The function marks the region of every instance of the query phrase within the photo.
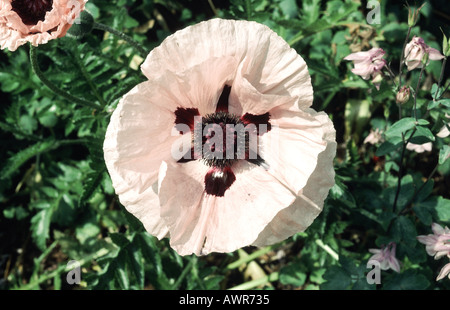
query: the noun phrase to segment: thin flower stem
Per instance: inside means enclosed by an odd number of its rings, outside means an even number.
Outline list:
[[[111,33],[112,34],[122,39],[134,47],[139,53],[142,57],[146,57],[148,54],[148,50],[147,52],[146,48],[129,36],[122,32],[108,26],[104,24],[96,22],[94,22],[93,28],[96,29]]]
[[[414,117],[416,120],[417,122],[417,95],[419,90],[420,84],[423,74],[425,67],[425,65],[423,65],[421,69],[417,84],[417,86],[414,93],[414,102],[413,111]]]
[[[185,267],[180,275],[174,284],[173,283],[172,289],[174,290],[178,289],[184,279],[191,270],[196,263],[197,262],[195,258],[192,258],[189,262],[187,266]]]
[[[411,25],[408,29],[407,35],[405,39],[401,53],[399,68],[399,81],[398,88],[400,89],[402,85],[402,71],[404,59],[404,54],[406,47],[412,29]]]
[[[412,207],[412,203],[417,196],[423,189],[428,183],[432,178],[436,172],[439,166],[439,164],[438,162],[426,180],[419,188],[414,194],[413,196],[406,205],[409,206],[401,211],[400,214],[406,214]]]
[[[279,278],[279,274],[278,272],[274,272],[262,278],[261,278],[246,282],[228,289],[231,290],[247,290],[272,282],[277,281]]]
[[[262,248],[254,252],[231,263],[225,269],[229,270],[237,268],[244,264],[248,263],[256,258],[261,256],[281,246],[281,243],[277,244],[276,244]]]
[[[332,248],[325,244],[323,242],[321,239],[318,239],[314,242],[318,245],[330,255],[333,259],[338,260],[339,260],[339,256]]]
[[[442,64],[441,71],[438,83],[438,91],[440,87],[444,76],[445,68],[447,60],[447,56],[445,56],[443,61]]]
[[[403,145],[399,163],[399,173],[398,177],[396,194],[394,199],[393,208],[393,212],[395,212],[397,205],[399,195],[401,188],[401,180],[403,176],[404,172],[403,161],[405,154],[407,144],[408,144],[414,135],[416,131],[415,127],[407,141],[405,143],[404,136],[402,133],[402,138],[404,142]]]
[[[218,13],[216,8],[212,0],[208,0],[209,5],[211,9],[212,10],[214,15],[217,16],[218,16]]]
[[[96,88],[91,79],[83,63],[82,64],[81,56],[78,50],[74,48],[75,60],[82,74],[92,91],[99,102],[104,108],[107,104]]]
[[[56,94],[68,100],[77,104],[95,109],[102,108],[96,104],[91,102],[74,96],[61,89],[56,86],[50,81],[47,78],[40,69],[37,59],[37,48],[31,45],[30,46],[30,60],[33,70],[42,83],[48,87],[52,91]]]

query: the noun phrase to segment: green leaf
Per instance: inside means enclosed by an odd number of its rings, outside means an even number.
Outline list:
[[[123,234],[119,233],[110,233],[109,235],[111,239],[115,244],[121,248],[123,248],[129,244],[130,242]]]
[[[441,149],[439,153],[439,165],[443,165],[446,160],[449,159],[450,155],[450,146],[448,145],[444,145]]]
[[[384,290],[423,290],[429,287],[430,283],[427,279],[423,274],[418,274],[417,270],[408,269],[402,273],[393,275],[383,287]]]
[[[301,269],[302,264],[301,266],[299,263],[292,263],[280,269],[279,278],[281,283],[287,285],[292,285],[296,287],[302,286],[305,283],[307,276]]]
[[[50,225],[51,219],[53,212],[53,208],[49,207],[40,211],[31,219],[31,223],[32,237],[35,243],[41,251],[44,251],[46,247],[46,242],[49,237]]]
[[[376,151],[376,156],[383,156],[391,153],[395,151],[401,147],[403,143],[403,142],[400,137],[399,139],[395,138],[394,138],[389,141],[386,141],[381,144]]]
[[[416,126],[416,131],[410,141],[412,143],[419,144],[423,144],[428,142],[435,141],[435,138],[432,132],[428,128],[420,126]]]
[[[406,246],[414,246],[417,242],[416,238],[417,232],[415,226],[410,219],[405,216],[399,216],[393,221],[392,231],[392,235],[394,239],[397,243],[402,243]]]
[[[385,136],[388,138],[399,137],[407,131],[415,127],[416,126],[416,122],[415,118],[404,118],[396,122],[385,132]]]
[[[96,171],[89,173],[83,185],[83,192],[79,200],[79,206],[84,206],[89,199],[90,199],[97,188],[99,187],[104,176],[104,173],[106,169],[101,169],[100,171]]]
[[[14,155],[9,158],[5,164],[3,169],[0,172],[0,180],[9,178],[12,174],[16,172],[23,164],[33,157],[39,154],[50,150],[56,146],[56,142],[52,140],[47,141],[39,142],[27,148],[20,151]]]
[[[349,288],[352,283],[351,276],[341,267],[334,265],[333,264],[326,272],[323,277],[327,281],[322,284],[319,288],[326,290],[344,290]]]

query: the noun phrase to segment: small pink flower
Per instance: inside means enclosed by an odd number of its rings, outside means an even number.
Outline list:
[[[354,67],[351,71],[355,74],[360,76],[366,80],[372,77],[372,83],[379,89],[382,78],[381,70],[386,64],[386,60],[382,58],[386,52],[382,48],[375,48],[375,47],[368,51],[352,53],[343,59],[346,60],[353,61]]]
[[[384,139],[382,135],[382,131],[379,130],[381,129],[376,128],[375,130],[371,129],[369,134],[365,139],[363,142],[365,145],[365,143],[369,143],[373,145],[384,141]]]
[[[437,281],[441,280],[447,276],[450,280],[450,263],[449,263],[445,265],[444,265],[436,279],[436,281]],[[447,256],[450,258],[450,255]]]
[[[76,20],[76,18],[84,8],[85,4],[88,0],[0,0],[0,43],[1,49],[7,48],[11,51],[15,51],[20,46],[28,42],[35,46],[46,43],[50,40],[62,37],[66,35],[67,31]]]
[[[406,147],[408,150],[413,151],[417,153],[422,153],[426,151],[428,152],[432,150],[432,144],[433,143],[429,142],[422,144],[416,144],[409,142],[406,146]]]
[[[410,42],[406,45],[404,53],[405,59],[404,61],[409,71],[418,68],[423,68],[423,63],[424,56],[427,52],[429,60],[440,60],[445,57],[436,49],[429,47],[421,37],[414,36]]]
[[[426,250],[429,256],[434,256],[436,260],[445,255],[450,255],[450,229],[447,227],[444,228],[437,223],[433,223],[432,228],[433,234],[417,236],[418,241],[426,245]]]
[[[437,134],[437,137],[441,138],[445,138],[449,136],[450,134],[449,128],[450,126],[450,122],[449,122],[443,126]],[[450,118],[450,116],[449,114],[445,114],[446,119],[447,118]]]
[[[280,37],[266,26],[254,22],[213,19],[183,29],[166,38],[160,46],[152,50],[140,68],[149,80],[138,85],[123,97],[111,117],[104,144],[105,161],[115,189],[122,204],[143,223],[147,231],[158,238],[169,237],[171,246],[181,255],[195,254],[201,255],[213,252],[230,252],[247,245],[263,246],[281,241],[294,234],[307,228],[321,211],[329,190],[334,184],[333,160],[336,147],[334,125],[325,113],[312,110],[313,93],[310,76],[305,61]],[[235,135],[229,133],[229,124],[256,127],[250,134],[257,137],[257,144],[253,145],[245,140],[239,144]],[[255,129],[258,125],[266,126],[266,132]],[[244,151],[243,156],[237,156],[239,147]]]
[[[398,261],[395,256],[396,248],[396,243],[392,242],[386,246],[382,246],[381,249],[369,249],[369,252],[374,254],[369,259],[369,261],[372,260],[378,261],[380,263],[380,267],[382,270],[386,270],[391,269],[397,272],[400,272],[400,265]]]

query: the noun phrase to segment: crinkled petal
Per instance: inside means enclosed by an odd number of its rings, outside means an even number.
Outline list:
[[[52,10],[47,12],[43,21],[39,21],[36,25],[25,25],[20,17],[12,8],[10,1],[2,0],[2,14],[0,18],[0,45],[1,49],[7,48],[11,51],[15,51],[20,46],[29,42],[34,46],[47,43],[50,40],[65,36],[68,30],[76,20],[82,10],[84,10],[85,4],[88,0],[53,0]]]
[[[236,60],[235,71],[239,70],[240,78],[247,81],[257,92],[266,95],[288,96],[300,98],[299,104],[308,108],[312,103],[312,88],[308,71],[304,61],[286,42],[267,26],[253,22],[217,19],[217,18],[188,27],[175,33],[164,40],[161,45],[151,51],[141,67],[143,72],[150,80],[163,75],[168,71],[176,73],[183,72],[211,58],[232,57]]]
[[[235,181],[225,193],[224,198],[205,194],[204,178],[209,168],[200,161],[193,161],[188,163],[178,164],[166,164],[161,167],[159,195],[161,203],[161,214],[169,228],[171,237],[170,244],[180,255],[197,254],[207,254],[211,252],[231,252],[241,247],[249,245],[256,239],[258,235],[281,209],[286,208],[295,200],[295,196],[262,168],[244,161],[235,164],[232,169],[236,177]]]
[[[303,231],[312,224],[314,220],[321,212],[325,200],[331,187],[335,184],[334,178],[335,174],[333,166],[333,162],[336,152],[335,132],[333,124],[325,113],[318,113],[314,116],[323,126],[323,140],[326,141],[326,149],[318,155],[317,163],[304,188],[300,191],[297,200],[290,206],[280,211],[271,222],[258,237],[258,239],[252,244],[260,246],[276,243],[298,232]]]

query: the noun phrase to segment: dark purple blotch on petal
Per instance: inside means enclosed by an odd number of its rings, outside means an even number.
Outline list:
[[[212,167],[207,173],[205,177],[205,190],[207,194],[219,197],[223,197],[226,191],[234,182],[236,178],[233,172],[230,167],[226,167],[222,168]]]
[[[200,115],[198,109],[194,108],[184,108],[178,107],[175,112],[175,128],[181,132],[179,133],[186,133],[182,130],[184,129],[182,125],[187,125],[192,132],[194,129],[194,117]]]

